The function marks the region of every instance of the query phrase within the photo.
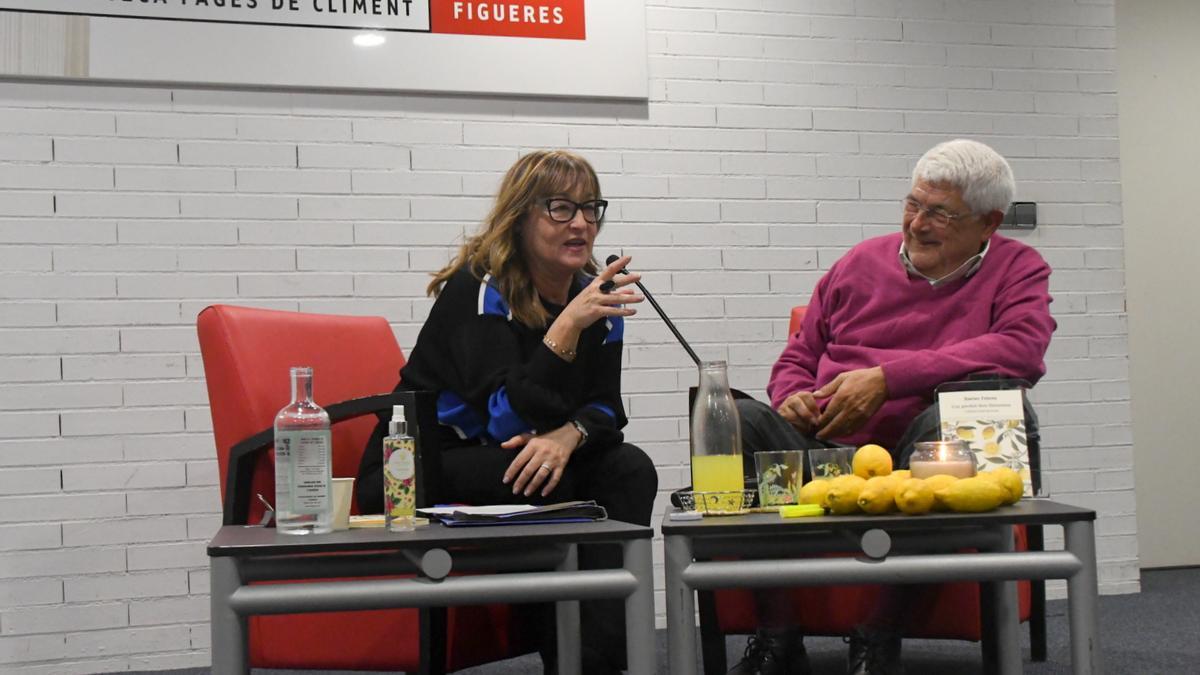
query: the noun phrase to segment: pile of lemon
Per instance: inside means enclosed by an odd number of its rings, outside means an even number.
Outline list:
[[[1003,505],[1016,503],[1024,493],[1024,484],[1018,472],[1006,467],[1000,467],[973,477],[960,479],[949,475],[936,475],[924,479],[912,478],[908,470],[893,471],[890,452],[878,445],[870,444],[857,449],[852,461],[853,473],[832,478],[811,481],[801,488],[799,502],[805,504],[819,504],[831,513],[843,515],[856,513],[883,514],[898,510],[911,516],[936,511],[975,513],[989,511]]]

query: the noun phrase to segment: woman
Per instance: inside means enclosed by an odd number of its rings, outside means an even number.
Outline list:
[[[564,151],[537,151],[521,157],[504,176],[494,207],[478,233],[468,238],[452,262],[436,274],[427,291],[437,298],[401,373],[400,389],[435,391],[442,448],[440,495],[448,501],[472,504],[547,503],[575,499],[595,499],[612,519],[649,526],[658,479],[653,464],[641,449],[623,442],[624,413],[619,392],[623,321],[644,298],[630,287],[640,276],[618,274],[631,259],[626,255],[599,271],[592,251],[606,208],[594,170],[585,159]],[[619,602],[583,603],[584,666],[586,672],[614,672],[623,656],[623,613]],[[358,502],[363,512],[382,511],[381,441],[386,431],[382,421],[365,452],[359,472]],[[620,566],[619,550],[580,549],[580,567]]]

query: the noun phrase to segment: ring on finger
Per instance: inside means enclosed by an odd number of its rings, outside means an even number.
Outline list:
[[[611,280],[607,280],[600,284],[599,289],[600,292],[606,294],[610,292],[615,286],[615,282]]]
[[[551,471],[553,470],[551,466],[547,463],[543,463],[539,468],[539,470],[543,470]]]

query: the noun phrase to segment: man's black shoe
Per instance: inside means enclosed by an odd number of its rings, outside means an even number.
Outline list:
[[[859,628],[854,630],[848,639],[849,647],[847,659],[847,675],[903,675],[904,671],[901,662],[901,639],[898,634],[884,631],[870,631]]]
[[[742,660],[729,671],[727,675],[813,675],[803,642],[803,634],[797,629],[788,629],[777,631],[761,629],[755,635],[750,637]]]

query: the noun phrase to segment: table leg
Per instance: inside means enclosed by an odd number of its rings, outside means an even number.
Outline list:
[[[555,602],[558,672],[563,675],[578,675],[581,670],[581,637],[579,600]],[[556,569],[560,571],[578,571],[578,544],[569,544],[563,559]]]
[[[239,615],[230,608],[229,602],[232,595],[241,585],[241,578],[235,557],[210,557],[210,602],[211,620],[210,625],[211,637],[212,675],[246,675],[250,673],[247,642],[248,636],[246,618]]]
[[[1017,585],[1014,580],[992,582],[990,586],[994,594],[993,605],[995,614],[996,648],[999,670],[1002,675],[1019,675],[1023,672],[1022,665],[1022,655],[1019,631],[1019,604],[1017,594]],[[1014,549],[1014,538],[1013,525],[1001,526],[1002,536],[997,552],[1011,553]]]
[[[632,675],[653,675],[656,670],[654,610],[651,539],[626,540],[623,544],[624,567],[631,572],[638,581],[638,587],[625,601],[625,616],[628,672]]]
[[[665,540],[665,582],[669,672],[678,675],[693,675],[697,672],[695,634],[695,593],[682,581],[682,571],[693,562],[692,546],[689,538],[677,535],[666,535]]]
[[[1092,521],[1076,521],[1064,524],[1064,539],[1065,549],[1076,556],[1082,562],[1082,568],[1078,573],[1067,579],[1069,607],[1068,605],[1073,673],[1077,675],[1098,675],[1102,672],[1097,644],[1098,634],[1097,627],[1098,585],[1097,579],[1094,529]]]

